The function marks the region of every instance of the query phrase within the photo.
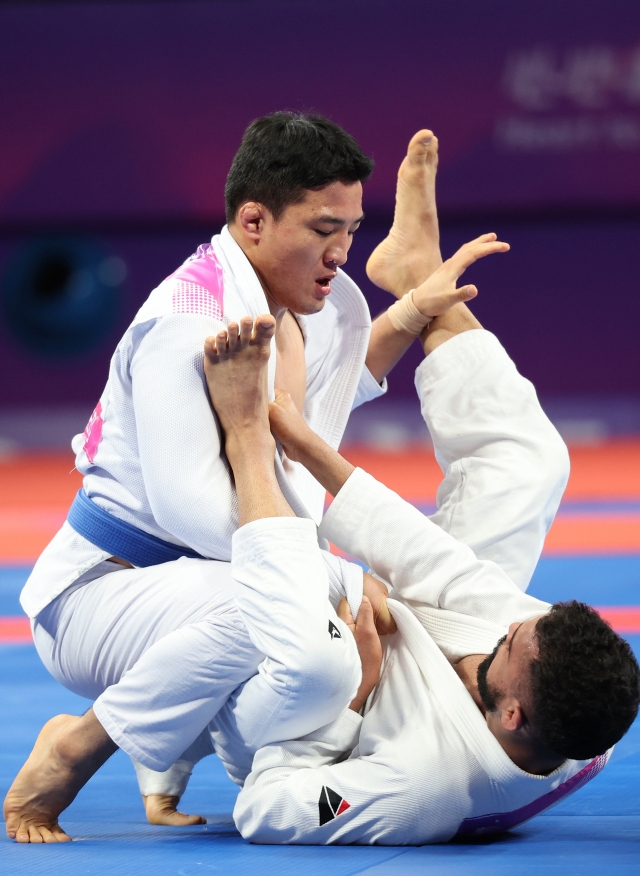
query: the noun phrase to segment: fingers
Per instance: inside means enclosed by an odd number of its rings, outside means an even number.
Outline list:
[[[288,391],[274,388],[275,396],[273,401],[269,403],[269,412],[270,420],[276,418],[282,419],[283,415],[295,415],[297,420],[300,415]],[[291,418],[289,416],[285,422],[290,422]]]
[[[366,595],[363,595],[356,624],[356,627],[359,632],[364,634],[371,633],[378,635],[375,626],[374,613],[371,601]]]
[[[457,302],[465,302],[470,300],[476,297],[478,293],[477,287],[473,285],[467,285],[456,289],[457,297]]]
[[[510,247],[508,243],[497,240],[497,235],[492,233],[483,235],[476,239],[463,245],[443,266],[446,270],[450,270],[456,279],[472,264],[479,259],[492,254],[496,253],[509,251]]]
[[[397,628],[396,624],[388,608],[387,600],[389,595],[387,586],[381,581],[369,573],[365,572],[363,580],[363,588],[364,594],[368,596],[372,606],[374,615],[374,619],[377,632],[381,636],[396,632]]]
[[[389,610],[386,599],[383,600],[375,617],[375,625],[378,635],[382,636],[394,633],[397,631],[397,626],[395,621]]]
[[[363,667],[363,673],[373,671],[377,674],[380,666],[381,652],[380,638],[376,629],[373,607],[368,597],[363,594],[354,631],[354,635]]]
[[[346,598],[342,597],[336,610],[337,615],[343,622],[347,624],[352,631],[354,631],[355,623]]]
[[[288,391],[274,387],[275,401],[277,402],[287,404],[291,397]]]

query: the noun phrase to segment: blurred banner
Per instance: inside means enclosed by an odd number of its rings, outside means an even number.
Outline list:
[[[481,211],[632,210],[640,207],[640,4],[626,0],[544,0],[520,4],[507,0],[317,0],[222,0],[215,2],[3,4],[0,8],[0,116],[3,128],[0,169],[0,224],[5,227],[42,223],[127,220],[135,222],[199,221],[222,216],[224,178],[246,124],[257,116],[283,108],[321,111],[346,127],[375,158],[378,166],[365,194],[367,211],[385,213],[392,209],[396,170],[409,136],[422,125],[432,127],[441,140],[440,205],[445,214],[457,216]]]

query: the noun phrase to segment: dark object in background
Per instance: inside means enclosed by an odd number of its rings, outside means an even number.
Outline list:
[[[9,330],[19,342],[33,353],[67,358],[76,357],[95,347],[108,334],[114,323],[120,307],[120,288],[126,276],[126,266],[122,259],[108,252],[104,246],[91,238],[67,235],[49,235],[33,239],[17,252],[7,267],[2,286],[2,307]]]

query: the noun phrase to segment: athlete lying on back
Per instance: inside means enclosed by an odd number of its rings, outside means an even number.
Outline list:
[[[335,498],[320,527],[320,534],[363,560],[393,588],[388,604],[399,631],[380,642],[367,634],[368,602],[364,619],[353,624],[363,662],[363,682],[350,707],[335,721],[301,739],[269,744],[256,751],[244,728],[260,714],[249,683],[238,690],[199,739],[199,754],[217,751],[232,777],[243,786],[233,814],[241,834],[255,842],[420,844],[513,827],[549,807],[591,780],[605,765],[612,745],[626,732],[637,712],[639,697],[638,666],[629,647],[592,609],[578,602],[551,606],[524,594],[567,479],[567,454],[563,442],[540,408],[531,384],[522,378],[495,337],[483,329],[462,305],[435,320],[423,339],[426,356],[416,380],[422,406],[445,477],[438,493],[439,510],[431,521],[361,470],[354,469],[308,427],[285,392],[270,405],[270,427],[289,457],[301,462]],[[245,416],[241,428],[230,426],[223,414],[226,405],[217,371],[244,365],[235,340],[222,333],[208,347],[205,369],[212,399],[233,448],[262,446],[260,418]]]
[[[382,639],[380,678],[365,703],[366,688],[338,720],[302,739],[265,746],[256,753],[233,814],[243,837],[263,843],[358,843],[419,844],[510,828],[551,806],[586,783],[604,767],[612,746],[628,730],[638,711],[640,670],[629,646],[588,606],[575,602],[550,606],[524,594],[568,476],[566,448],[539,406],[533,387],[520,376],[496,337],[483,330],[462,304],[436,320],[424,339],[426,357],[415,378],[423,410],[445,478],[438,492],[438,512],[431,521],[360,469],[356,470],[309,429],[285,395],[271,405],[271,428],[289,456],[302,462],[335,498],[319,528],[322,535],[365,562],[393,587],[389,606],[399,631]],[[369,644],[363,666],[375,661],[375,651]]]

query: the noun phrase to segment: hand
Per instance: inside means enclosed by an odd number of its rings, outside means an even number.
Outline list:
[[[493,253],[505,252],[510,249],[509,244],[498,241],[495,233],[489,233],[463,245],[451,258],[446,261],[426,280],[413,291],[413,301],[418,310],[425,316],[435,317],[444,313],[455,304],[471,300],[479,293],[475,285],[466,285],[456,289],[457,281],[467,268],[477,260]]]
[[[299,411],[288,392],[275,388],[275,401],[269,403],[269,419],[272,434],[281,444],[288,458],[293,461],[301,461],[298,453],[300,446],[312,438],[314,434]]]
[[[369,573],[364,572],[363,592],[368,598],[371,604],[373,612],[375,626],[378,633],[381,636],[393,633],[397,631],[397,626],[395,621],[389,610],[387,603],[388,595],[388,588],[383,582]]]
[[[342,599],[338,605],[337,614],[350,628],[355,638],[362,665],[362,681],[354,699],[349,706],[350,709],[359,712],[379,680],[382,657],[382,646],[375,626],[373,609],[368,596],[363,596],[357,622],[354,622],[346,598]]]

